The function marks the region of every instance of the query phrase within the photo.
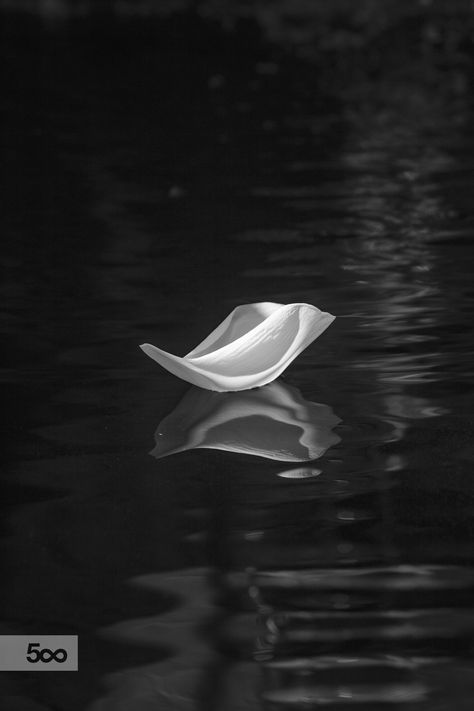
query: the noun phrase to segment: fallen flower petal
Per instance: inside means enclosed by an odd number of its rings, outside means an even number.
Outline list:
[[[143,344],[139,347],[149,356],[174,375],[199,387],[220,392],[244,390],[262,386],[275,380],[303,350],[331,324],[336,317],[309,304],[299,303],[285,305],[267,302],[239,306],[201,343],[184,357],[174,355],[149,344]]]

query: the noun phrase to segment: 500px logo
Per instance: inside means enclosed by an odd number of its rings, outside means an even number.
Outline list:
[[[43,635],[34,633],[29,635],[0,635],[0,671],[33,671],[37,672],[48,671],[78,671],[78,635]]]
[[[27,651],[26,658],[30,663],[36,663],[40,661],[47,663],[51,662],[53,660],[59,663],[64,663],[68,657],[66,650],[61,648],[54,650],[48,648],[38,649],[34,648],[42,645],[38,642],[29,642]]]

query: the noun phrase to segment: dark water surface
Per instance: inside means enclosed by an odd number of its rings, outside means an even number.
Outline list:
[[[180,45],[171,33],[157,39],[142,30],[112,35],[29,32],[14,26],[5,34],[2,145],[3,202],[2,233],[4,366],[1,373],[9,404],[4,426],[2,576],[2,634],[79,634],[80,672],[1,675],[3,709],[137,711],[348,708],[447,711],[472,709],[474,620],[473,350],[474,120],[464,68],[433,72],[429,62],[351,81],[333,93],[318,84],[318,67],[300,68],[261,51],[250,36],[248,48],[229,38],[211,53],[207,38]],[[137,349],[145,340],[180,355],[189,351],[238,304],[258,301],[309,302],[338,316],[335,323],[269,388],[242,395],[202,395],[159,368]]]

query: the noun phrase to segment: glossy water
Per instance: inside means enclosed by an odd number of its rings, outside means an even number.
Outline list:
[[[102,38],[11,32],[3,58],[7,66],[2,135],[4,184],[2,318],[6,358],[1,378],[10,398],[4,447],[10,465],[4,470],[3,633],[72,633],[80,637],[80,671],[76,674],[18,674],[0,679],[8,708],[108,711],[354,708],[445,711],[471,709],[474,626],[473,340],[473,118],[462,70],[431,76],[429,67],[357,82],[330,95],[319,88],[312,69],[265,63],[252,51],[206,52],[194,37],[193,50],[179,52],[168,35],[159,45],[144,32]],[[190,390],[143,356],[137,345],[147,340],[180,355],[190,350],[237,304],[265,300],[313,303],[337,316],[336,322],[270,388],[232,396]]]

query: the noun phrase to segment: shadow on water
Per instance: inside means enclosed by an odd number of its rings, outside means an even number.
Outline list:
[[[6,536],[2,540],[4,630],[13,633],[69,633],[81,636],[80,671],[74,675],[30,675],[2,678],[2,694],[12,708],[112,711],[149,709],[258,710],[341,708],[468,711],[472,706],[474,485],[472,478],[473,234],[472,193],[474,145],[467,68],[434,68],[429,61],[351,80],[332,97],[315,84],[314,69],[294,68],[277,53],[264,61],[253,45],[242,68],[195,48],[181,56],[169,38],[161,55],[146,33],[128,45],[134,61],[113,36],[103,66],[96,47],[71,34],[40,43],[41,68],[31,75],[32,48],[24,60],[14,41],[5,104],[6,201],[3,296],[8,307],[2,322],[8,348],[2,378],[13,393],[5,450],[10,462],[4,477],[11,496],[4,500]],[[328,332],[303,353],[279,381],[261,390],[227,395],[188,390],[141,356],[136,346],[148,338],[182,353],[236,304],[270,300],[313,303],[338,316]],[[159,421],[153,458],[146,454]],[[176,62],[169,75],[163,56]]]

